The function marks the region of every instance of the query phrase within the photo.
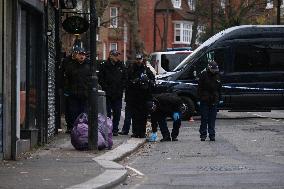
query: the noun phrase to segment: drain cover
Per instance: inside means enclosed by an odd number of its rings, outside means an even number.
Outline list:
[[[201,166],[197,168],[203,171],[232,171],[247,170],[252,170],[252,169],[245,166],[238,165],[234,165],[230,166]]]

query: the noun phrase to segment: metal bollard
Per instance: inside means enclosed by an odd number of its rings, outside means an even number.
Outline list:
[[[98,90],[98,113],[100,113],[104,115],[107,115],[106,108],[106,100],[105,91],[101,90]]]

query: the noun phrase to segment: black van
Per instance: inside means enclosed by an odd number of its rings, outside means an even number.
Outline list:
[[[205,70],[209,61],[214,60],[218,63],[223,86],[222,93],[224,103],[220,109],[225,109],[235,111],[269,111],[273,109],[284,109],[284,26],[257,26],[248,25],[229,28],[215,35],[206,41],[175,68],[173,72],[164,75],[158,76],[157,81],[157,92],[177,92],[184,100],[188,107],[187,117],[197,111],[197,83],[200,73]]]

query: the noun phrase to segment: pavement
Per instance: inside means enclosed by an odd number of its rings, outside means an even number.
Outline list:
[[[78,189],[86,189],[111,188],[120,183],[127,177],[127,169],[123,166],[117,163],[117,162],[125,157],[145,143],[145,139],[130,138],[130,135],[116,136],[113,137],[114,146],[111,150],[93,151],[78,151],[74,149],[71,143],[69,134],[59,133],[52,142],[44,146],[24,154],[16,161],[2,161],[0,164],[0,189],[14,189],[18,188],[27,189],[53,189],[57,188]]]
[[[77,189],[87,189],[108,188],[112,188],[125,180],[127,176],[127,168],[116,162],[118,162],[128,155],[133,152],[145,143],[145,139],[130,138],[130,135],[116,136],[113,137],[114,146],[111,150],[93,151],[76,151],[71,144],[69,135],[62,132],[57,135],[53,141],[44,146],[24,154],[16,161],[4,161],[0,162],[0,189],[14,189],[18,188],[27,189],[54,189],[58,188]],[[267,117],[271,117],[275,119],[284,118],[284,112],[275,112],[267,113]],[[222,111],[222,112],[218,119],[229,119],[233,116],[232,112]],[[261,117],[257,114],[251,113],[245,113],[239,117],[241,118],[248,117]],[[122,116],[121,121],[125,120]],[[194,119],[199,119],[199,117],[195,117]]]

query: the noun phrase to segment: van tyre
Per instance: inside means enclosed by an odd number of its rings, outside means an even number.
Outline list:
[[[182,119],[185,120],[189,120],[191,116],[192,117],[193,116],[195,111],[195,107],[194,103],[192,99],[188,97],[181,96],[181,97],[183,101],[186,106],[186,110],[185,113],[182,114]]]

